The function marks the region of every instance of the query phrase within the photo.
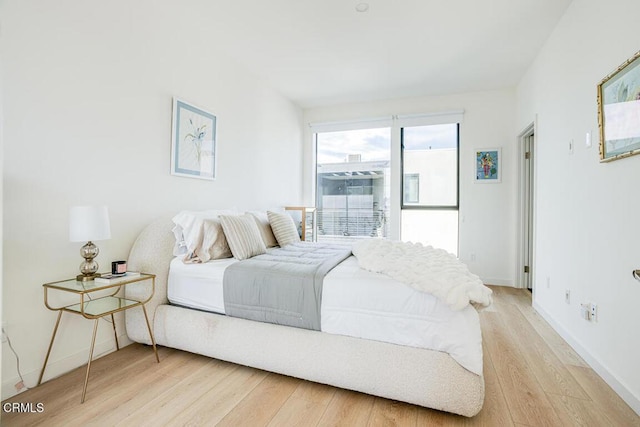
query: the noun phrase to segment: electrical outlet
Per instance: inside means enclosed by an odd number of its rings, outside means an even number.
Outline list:
[[[475,260],[476,262],[476,255],[475,253],[471,253],[470,256],[470,261],[474,262]]]
[[[568,289],[566,290],[565,291],[565,302],[568,304],[570,304],[570,290]]]
[[[590,320],[595,322],[596,320],[597,322],[597,304],[590,303]]]
[[[590,304],[580,304],[580,314],[583,319],[589,321],[591,320]]]

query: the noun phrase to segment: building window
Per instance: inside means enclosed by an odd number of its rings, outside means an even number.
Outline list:
[[[414,173],[412,174],[404,174],[404,204],[413,203],[419,203],[419,174]]]

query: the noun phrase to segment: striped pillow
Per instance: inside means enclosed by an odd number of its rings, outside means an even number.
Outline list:
[[[268,210],[267,214],[271,227],[280,247],[283,247],[292,243],[300,242],[300,237],[292,217],[287,214],[274,213]]]
[[[247,259],[266,252],[266,248],[253,216],[249,214],[235,216],[230,216],[224,215],[220,216],[220,221],[229,246],[234,257],[239,260]]]
[[[274,235],[267,216],[266,212],[255,212],[246,212],[253,216],[255,220],[264,242],[266,247],[271,248],[279,245]]]

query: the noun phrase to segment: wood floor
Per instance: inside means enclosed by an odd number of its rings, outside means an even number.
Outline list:
[[[480,314],[483,329],[486,396],[483,410],[472,419],[270,373],[167,348],[159,348],[161,363],[156,364],[151,348],[135,344],[97,360],[93,364],[85,404],[79,404],[85,371],[83,367],[5,401],[31,403],[35,412],[37,403],[42,403],[45,411],[19,414],[2,412],[1,426],[157,426],[161,425],[220,426],[451,426],[640,426],[640,419],[533,310],[529,292],[522,290],[494,287],[494,306]]]

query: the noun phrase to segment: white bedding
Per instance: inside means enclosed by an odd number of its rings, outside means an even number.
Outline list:
[[[230,258],[214,260],[204,263],[186,264],[182,261],[182,257],[176,257],[171,261],[168,279],[168,298],[171,303],[191,308],[218,313],[225,315],[223,295],[223,275],[226,267],[238,261],[234,258]]]
[[[470,306],[455,312],[434,296],[420,291],[386,276],[361,269],[355,257],[351,256],[327,274],[324,281],[321,311],[321,330],[325,332],[447,352],[462,366],[475,374],[482,375],[482,345],[479,318],[475,309]],[[201,264],[184,264],[180,258],[175,258],[171,263],[168,281],[168,299],[174,304],[224,314],[223,287],[222,282],[225,268],[236,260],[232,258],[212,261]]]

